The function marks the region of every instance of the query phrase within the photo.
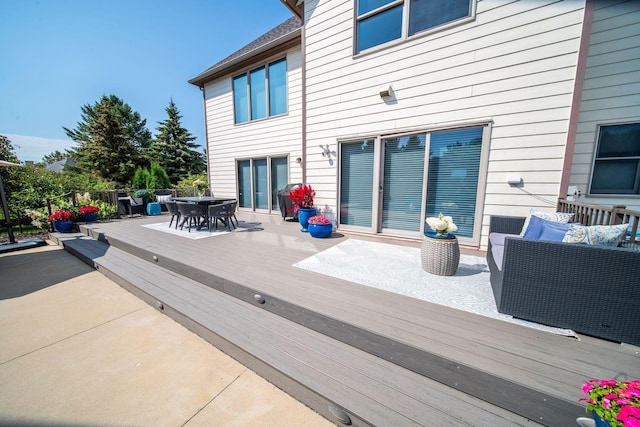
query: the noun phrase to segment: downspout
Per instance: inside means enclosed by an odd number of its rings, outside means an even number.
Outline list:
[[[307,134],[306,130],[307,124],[307,113],[306,90],[306,61],[305,38],[305,23],[304,2],[302,5],[302,14],[301,18],[302,22],[301,31],[301,68],[302,92],[301,96],[302,106],[302,133],[301,131],[302,145],[301,156],[302,160],[301,164],[302,170],[302,181],[305,185],[307,181],[306,163],[307,147]]]
[[[582,94],[588,56],[589,43],[592,27],[595,4],[595,0],[586,0],[585,5],[583,24],[574,84],[572,104],[569,120],[563,165],[559,191],[560,191],[559,198],[565,198],[567,194],[570,178],[576,139],[581,103]]]
[[[208,142],[209,142],[208,133],[208,122],[207,118],[206,97],[206,92],[204,88],[204,83],[203,86],[200,86],[200,89],[203,95],[204,122],[205,134],[205,148],[206,164],[207,178],[209,185],[209,192],[212,196],[211,188],[212,186],[210,174]]]

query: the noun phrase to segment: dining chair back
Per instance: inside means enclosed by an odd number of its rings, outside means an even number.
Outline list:
[[[188,230],[190,233],[192,225],[199,226],[203,226],[202,221],[208,226],[209,219],[207,209],[207,205],[202,204],[181,202],[176,202],[182,219],[181,228],[182,230],[184,223],[188,221]]]
[[[214,204],[208,206],[209,228],[210,232],[213,225],[217,230],[217,222],[219,221],[226,225],[228,230],[231,231],[227,217],[227,211],[226,207],[222,204]]]
[[[170,229],[175,218],[175,228],[177,229],[178,224],[180,220],[181,214],[178,208],[177,203],[178,202],[170,201],[166,201],[165,204],[167,210],[171,216],[171,220],[169,226]]]
[[[236,215],[235,217],[235,213],[237,209],[237,200],[233,200],[233,201],[224,202],[223,205],[225,208],[227,215],[227,217],[233,226],[236,227],[238,226],[238,221]],[[234,218],[235,220],[235,225],[233,222]]]

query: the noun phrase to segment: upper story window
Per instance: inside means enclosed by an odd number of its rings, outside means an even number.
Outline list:
[[[592,171],[590,194],[640,195],[640,123],[631,124],[599,126],[596,154]]]
[[[473,0],[357,0],[356,51],[358,53],[369,48],[376,46],[398,39],[409,37],[418,33],[467,17],[471,16]]]
[[[286,63],[286,57],[247,72],[234,78],[233,83],[234,109],[235,123],[241,123],[249,121],[282,114],[287,112]]]

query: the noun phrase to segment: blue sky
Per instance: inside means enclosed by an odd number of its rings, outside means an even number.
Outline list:
[[[165,109],[172,97],[182,116],[182,125],[197,137],[197,143],[204,145],[204,116],[201,90],[186,81],[292,16],[291,12],[278,0],[0,0],[0,134],[8,137],[17,147],[16,152],[21,161],[40,161],[45,154],[76,145],[64,133],[63,126],[73,129],[81,118],[81,106],[97,102],[102,95],[114,94],[124,100],[147,121],[147,128],[155,135],[158,122],[167,119]]]

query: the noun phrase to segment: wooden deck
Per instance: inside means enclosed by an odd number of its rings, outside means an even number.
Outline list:
[[[581,382],[593,378],[640,379],[640,349],[583,336],[578,339],[550,334],[295,268],[293,264],[349,238],[372,239],[367,237],[335,233],[331,239],[314,239],[299,230],[299,225],[274,216],[238,214],[240,221],[259,223],[262,229],[197,240],[191,240],[141,227],[143,223],[162,222],[166,217],[144,217],[91,225],[83,231],[92,237],[57,235],[65,247],[137,295],[222,349],[334,422],[341,425],[348,416],[352,425],[395,426],[496,426],[529,425],[571,426],[585,411],[579,403]],[[388,241],[418,247],[418,242]]]

